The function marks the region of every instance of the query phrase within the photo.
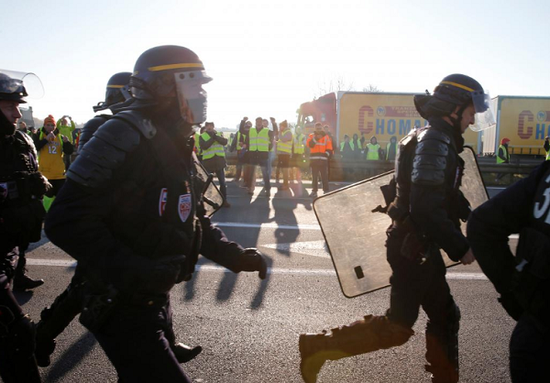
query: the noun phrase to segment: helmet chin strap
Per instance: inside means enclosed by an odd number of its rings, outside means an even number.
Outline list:
[[[457,131],[461,133],[461,123],[463,115],[463,113],[468,106],[468,104],[463,104],[456,113],[453,113],[458,117],[454,117],[451,115],[449,115],[449,119],[453,122],[453,126]]]

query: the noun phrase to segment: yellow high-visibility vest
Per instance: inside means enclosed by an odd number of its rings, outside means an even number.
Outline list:
[[[381,145],[377,144],[368,143],[366,147],[368,148],[367,156],[367,160],[379,160],[379,152],[380,146]]]
[[[269,129],[263,128],[258,132],[256,128],[251,128],[249,132],[249,145],[250,143],[249,151],[269,152]]]
[[[294,137],[294,143],[293,152],[297,154],[304,154],[305,150],[305,135],[300,133]]]
[[[280,133],[280,136],[286,136],[290,135],[290,140],[284,142],[279,139],[278,143],[277,144],[277,152],[279,153],[286,154],[290,154],[292,153],[292,149],[293,137],[292,132],[288,129]]]
[[[502,149],[505,157],[504,161],[499,155],[498,157],[498,151],[497,154],[497,164],[505,163],[510,161],[510,156],[508,150],[504,145],[500,145],[498,149]]]
[[[203,160],[207,160],[213,158],[214,156],[225,157],[225,153],[224,146],[219,143],[218,141],[214,141],[214,143],[208,148],[204,150],[202,150],[202,158]],[[204,132],[201,136],[201,137],[204,141],[208,141],[211,137],[207,132]]]

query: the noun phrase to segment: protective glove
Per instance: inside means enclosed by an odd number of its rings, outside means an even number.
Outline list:
[[[265,279],[267,274],[267,264],[264,255],[259,251],[255,248],[246,248],[242,254],[240,266],[242,271],[251,272],[258,271],[260,279]]]

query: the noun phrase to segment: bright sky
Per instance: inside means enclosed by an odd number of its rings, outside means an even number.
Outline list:
[[[134,63],[142,52],[154,46],[171,44],[185,46],[198,54],[214,81],[205,86],[209,100],[208,119],[214,121],[217,127],[235,127],[243,116],[296,120],[296,111],[300,104],[321,95],[320,90],[339,78],[359,91],[371,84],[386,92],[422,92],[426,89],[432,90],[445,75],[458,72],[472,76],[491,92],[491,96],[512,95],[550,96],[550,51],[548,47],[550,4],[547,0],[499,1],[467,0],[454,1],[400,0],[282,0],[272,1],[250,0],[157,0],[78,1],[74,0],[1,0],[2,5],[0,68],[33,72],[41,78],[45,91],[44,98],[30,101],[36,117],[71,115],[78,124],[93,118],[92,106],[104,99],[106,82],[113,73],[133,70]]]

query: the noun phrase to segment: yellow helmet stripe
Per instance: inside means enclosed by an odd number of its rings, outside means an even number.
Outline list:
[[[175,69],[190,68],[197,68],[204,69],[203,64],[201,63],[180,63],[178,64],[161,65],[159,66],[149,67],[148,70],[152,72],[162,71]]]
[[[124,85],[108,85],[107,88],[114,88],[119,89],[124,87]]]
[[[467,91],[472,92],[474,91],[474,89],[467,87],[461,84],[449,81],[441,81],[440,85],[441,84],[445,84],[457,87],[463,89]]]

